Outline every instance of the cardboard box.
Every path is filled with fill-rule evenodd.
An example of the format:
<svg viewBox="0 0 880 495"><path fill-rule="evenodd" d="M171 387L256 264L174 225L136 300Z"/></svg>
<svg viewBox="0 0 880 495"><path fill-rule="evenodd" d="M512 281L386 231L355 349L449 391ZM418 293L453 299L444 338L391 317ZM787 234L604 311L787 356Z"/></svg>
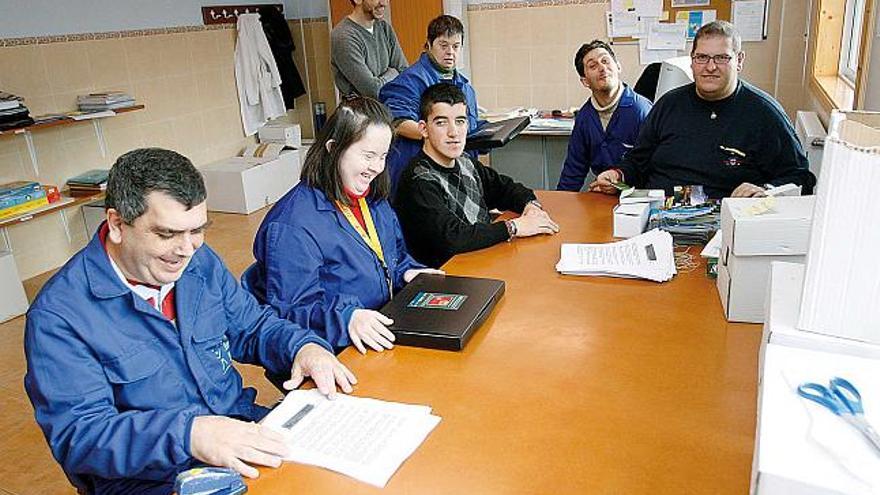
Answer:
<svg viewBox="0 0 880 495"><path fill-rule="evenodd" d="M298 148L302 147L302 141L301 128L299 124L293 124L285 122L272 122L265 125L258 130L258 135L260 143L281 143L287 146Z"/></svg>
<svg viewBox="0 0 880 495"><path fill-rule="evenodd" d="M650 209L650 204L646 203L633 203L631 204L620 204L615 207L613 211L613 236L619 238L630 238L642 234L645 230L648 221Z"/></svg>
<svg viewBox="0 0 880 495"><path fill-rule="evenodd" d="M880 359L880 345L864 343L853 340L802 330L796 327L800 310L805 271L805 265L798 263L780 262L776 261L771 263L766 306L766 314L759 357L759 370L763 370L764 355L769 344L822 351L867 358Z"/></svg>
<svg viewBox="0 0 880 495"><path fill-rule="evenodd" d="M880 265L877 261L877 247L880 242L880 230L877 226L880 206L876 196L880 185L880 112L838 112L832 113L829 135L826 139L813 224L813 234L810 240L804 288L804 303L801 308L798 325L802 329L871 343L880 344L880 283Z"/></svg>
<svg viewBox="0 0 880 495"><path fill-rule="evenodd" d="M801 383L810 382L826 384L835 376L844 377L858 388L863 398L866 419L876 426L880 420L880 382L876 378L880 372L880 360L780 345L767 344L759 390L757 426L750 493L754 495L773 495L808 494L812 495L875 494L880 487L880 458L861 434L846 422L823 407L800 397L796 390Z"/></svg>
<svg viewBox="0 0 880 495"><path fill-rule="evenodd" d="M210 211L248 214L275 202L299 182L301 170L301 162L298 150L284 152L276 158L232 157L205 166L201 169L208 192L207 204Z"/></svg>
<svg viewBox="0 0 880 495"><path fill-rule="evenodd" d="M0 323L22 315L27 311L29 304L11 251L0 251Z"/></svg>
<svg viewBox="0 0 880 495"><path fill-rule="evenodd" d="M721 223L722 245L717 271L716 284L726 318L730 321L760 323L764 322L767 287L771 261L804 262L808 244L815 196L773 198L773 209L762 214L751 214L751 209L761 198L725 198L722 203Z"/></svg>

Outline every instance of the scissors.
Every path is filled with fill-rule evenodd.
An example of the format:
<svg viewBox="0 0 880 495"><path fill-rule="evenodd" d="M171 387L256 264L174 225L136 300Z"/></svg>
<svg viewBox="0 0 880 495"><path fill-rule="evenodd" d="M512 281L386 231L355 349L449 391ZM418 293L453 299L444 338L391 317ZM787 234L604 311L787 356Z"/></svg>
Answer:
<svg viewBox="0 0 880 495"><path fill-rule="evenodd" d="M824 406L860 432L867 439L880 454L880 436L864 417L864 410L862 404L861 396L856 387L844 378L836 377L831 379L828 387L817 383L803 383L797 389L800 396Z"/></svg>

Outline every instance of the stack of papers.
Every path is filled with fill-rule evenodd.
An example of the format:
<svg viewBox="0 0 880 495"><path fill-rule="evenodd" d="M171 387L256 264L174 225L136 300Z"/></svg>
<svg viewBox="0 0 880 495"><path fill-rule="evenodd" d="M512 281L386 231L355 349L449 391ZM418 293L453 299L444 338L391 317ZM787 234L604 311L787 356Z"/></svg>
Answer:
<svg viewBox="0 0 880 495"><path fill-rule="evenodd" d="M527 131L534 132L564 132L568 133L572 132L574 125L574 118L537 118L532 119Z"/></svg>
<svg viewBox="0 0 880 495"><path fill-rule="evenodd" d="M672 235L656 229L623 241L603 244L563 244L561 248L561 257L556 266L557 271L565 275L604 276L631 278L642 278L658 282L669 281L676 273L673 251Z"/></svg>
<svg viewBox="0 0 880 495"><path fill-rule="evenodd" d="M294 390L264 419L263 424L283 432L288 438L289 454L286 460L323 467L352 477L378 487L384 487L397 469L415 450L440 421L440 416L432 415L430 406L413 405L340 395L333 400L328 399L316 390Z"/></svg>
<svg viewBox="0 0 880 495"><path fill-rule="evenodd" d="M80 111L87 112L93 112L111 110L130 107L135 105L135 99L130 95L120 91L112 91L104 93L93 93L86 95L81 95L77 97L77 103Z"/></svg>
<svg viewBox="0 0 880 495"><path fill-rule="evenodd" d="M649 223L649 228L658 228L673 235L676 245L694 245L707 243L720 227L721 217L718 206L714 204L706 204L698 206L678 206L672 208L652 211Z"/></svg>

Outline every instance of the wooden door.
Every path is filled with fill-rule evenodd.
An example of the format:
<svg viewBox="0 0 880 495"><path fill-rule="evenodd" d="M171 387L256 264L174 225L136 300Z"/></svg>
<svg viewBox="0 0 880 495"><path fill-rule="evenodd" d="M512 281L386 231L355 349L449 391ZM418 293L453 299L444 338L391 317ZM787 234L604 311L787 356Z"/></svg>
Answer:
<svg viewBox="0 0 880 495"><path fill-rule="evenodd" d="M426 39L427 27L430 21L443 13L442 0L391 0L391 8L392 24L407 58L410 64L414 63L422 52Z"/></svg>

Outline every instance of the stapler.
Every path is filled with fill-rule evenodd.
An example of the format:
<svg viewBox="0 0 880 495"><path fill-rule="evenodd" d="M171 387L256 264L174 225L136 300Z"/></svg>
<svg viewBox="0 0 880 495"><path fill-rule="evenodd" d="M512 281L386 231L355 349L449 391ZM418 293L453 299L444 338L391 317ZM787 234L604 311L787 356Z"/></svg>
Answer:
<svg viewBox="0 0 880 495"><path fill-rule="evenodd" d="M216 467L203 467L188 470L178 474L175 481L174 490L177 495L239 495L247 492L247 488L240 474L233 469Z"/></svg>

